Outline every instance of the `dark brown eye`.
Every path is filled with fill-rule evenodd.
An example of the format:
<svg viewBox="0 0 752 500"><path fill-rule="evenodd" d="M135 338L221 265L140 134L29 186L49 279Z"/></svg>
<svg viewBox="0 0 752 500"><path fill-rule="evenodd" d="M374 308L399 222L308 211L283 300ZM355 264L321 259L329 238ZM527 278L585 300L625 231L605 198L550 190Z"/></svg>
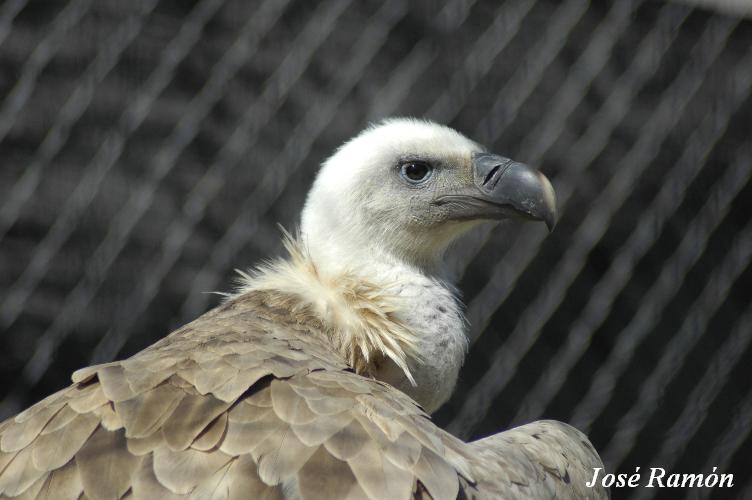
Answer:
<svg viewBox="0 0 752 500"><path fill-rule="evenodd" d="M401 165L401 175L409 182L415 184L425 181L430 176L432 169L428 163L419 161L410 161Z"/></svg>

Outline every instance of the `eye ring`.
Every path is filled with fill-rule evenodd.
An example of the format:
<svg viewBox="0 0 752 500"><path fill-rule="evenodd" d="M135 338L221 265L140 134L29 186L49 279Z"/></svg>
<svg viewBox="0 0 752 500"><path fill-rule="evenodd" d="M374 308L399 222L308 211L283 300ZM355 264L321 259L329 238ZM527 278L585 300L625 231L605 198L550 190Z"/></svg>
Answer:
<svg viewBox="0 0 752 500"><path fill-rule="evenodd" d="M421 184L430 178L433 170L433 167L428 163L424 161L413 160L411 161L406 161L400 165L400 173L403 179L404 179L411 184Z"/></svg>

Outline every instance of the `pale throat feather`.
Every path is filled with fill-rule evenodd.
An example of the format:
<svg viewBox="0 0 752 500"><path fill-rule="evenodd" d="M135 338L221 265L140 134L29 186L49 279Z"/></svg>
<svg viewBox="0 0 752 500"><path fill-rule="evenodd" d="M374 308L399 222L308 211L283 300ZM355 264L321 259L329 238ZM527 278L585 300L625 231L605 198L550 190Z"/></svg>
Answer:
<svg viewBox="0 0 752 500"><path fill-rule="evenodd" d="M416 383L413 387L392 363L387 362L375 376L405 392L422 405L427 412L432 413L448 400L454 389L468 346L465 321L461 306L454 292L440 280L426 276L414 270L403 269L400 273L401 284L399 293L405 307L400 312L400 317L416 335L418 339L416 350L420 359L411 359L408 363Z"/></svg>

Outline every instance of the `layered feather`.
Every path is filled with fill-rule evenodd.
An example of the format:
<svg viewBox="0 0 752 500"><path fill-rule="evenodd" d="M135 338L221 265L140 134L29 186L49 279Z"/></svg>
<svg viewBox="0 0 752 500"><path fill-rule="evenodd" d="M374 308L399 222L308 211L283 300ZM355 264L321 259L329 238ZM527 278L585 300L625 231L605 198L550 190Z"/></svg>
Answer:
<svg viewBox="0 0 752 500"><path fill-rule="evenodd" d="M86 368L74 374L75 384L0 425L0 498L78 499L143 498L302 498L401 499L416 498L455 499L461 489L468 497L491 498L499 495L520 498L602 496L603 490L585 490L580 480L589 468L602 466L582 434L559 423L535 424L468 445L439 429L411 399L388 385L352 372L340 354L328 350L324 332L299 322L273 304L275 296L256 290L234 298L130 359Z"/></svg>

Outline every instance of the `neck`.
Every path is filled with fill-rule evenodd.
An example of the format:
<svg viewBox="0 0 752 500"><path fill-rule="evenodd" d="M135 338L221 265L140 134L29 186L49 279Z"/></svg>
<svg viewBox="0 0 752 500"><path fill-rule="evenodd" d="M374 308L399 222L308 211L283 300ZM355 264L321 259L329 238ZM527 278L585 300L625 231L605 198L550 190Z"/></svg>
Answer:
<svg viewBox="0 0 752 500"><path fill-rule="evenodd" d="M289 259L272 264L248 279L241 292L260 289L271 290L293 297L325 325L324 335L332 347L343 355L352 368L363 375L370 376L391 384L409 394L428 411L434 411L451 395L467 346L462 313L452 288L439 278L440 274L393 257L377 250L357 253L325 246L302 249L299 243L288 240Z"/></svg>
<svg viewBox="0 0 752 500"><path fill-rule="evenodd" d="M376 279L383 282L394 280L395 276L420 276L447 282L443 257L443 250L427 249L422 252L412 249L385 245L385 237L370 237L364 234L352 235L343 235L335 239L319 240L304 234L302 240L310 258L321 272L328 275L337 275L345 273L359 275L371 280Z"/></svg>

